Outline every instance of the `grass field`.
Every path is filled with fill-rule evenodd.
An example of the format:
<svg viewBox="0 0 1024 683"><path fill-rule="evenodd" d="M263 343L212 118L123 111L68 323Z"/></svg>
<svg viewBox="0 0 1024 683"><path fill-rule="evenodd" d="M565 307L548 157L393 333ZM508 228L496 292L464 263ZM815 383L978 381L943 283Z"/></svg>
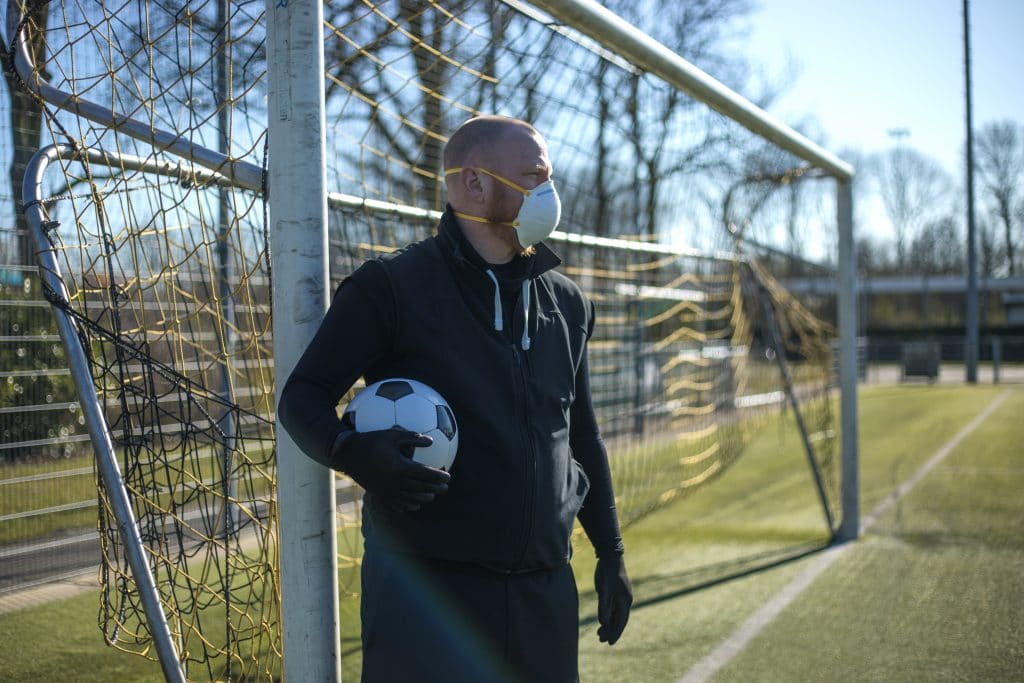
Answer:
<svg viewBox="0 0 1024 683"><path fill-rule="evenodd" d="M1024 680L1024 495L1024 387L909 385L863 387L860 396L861 499L864 518L996 398L1008 393L999 408L871 526L858 542L843 547L835 562L762 629L712 680L721 681L819 681ZM624 638L613 648L597 643L591 553L582 551L574 562L581 589L581 676L584 681L676 681L818 558L827 535L807 466L792 429L768 429L737 464L707 489L646 517L626 530L627 557L637 602ZM156 664L106 649L96 626L98 598L93 593L0 617L0 680L157 681L160 677ZM344 678L357 681L358 659L354 609L343 612Z"/></svg>

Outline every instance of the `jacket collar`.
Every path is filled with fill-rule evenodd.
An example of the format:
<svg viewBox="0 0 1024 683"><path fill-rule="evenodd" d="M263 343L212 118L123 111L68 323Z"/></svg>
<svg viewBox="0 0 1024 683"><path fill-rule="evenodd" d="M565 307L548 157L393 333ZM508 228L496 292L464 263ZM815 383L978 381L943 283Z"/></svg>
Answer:
<svg viewBox="0 0 1024 683"><path fill-rule="evenodd" d="M446 209L440 221L438 228L438 236L445 251L455 257L456 261L465 262L471 265L483 274L491 267L476 251L463 233L454 215L454 211L450 205L446 205ZM526 271L527 278L533 279L560 265L562 260L542 241L536 245L534 254L530 256Z"/></svg>

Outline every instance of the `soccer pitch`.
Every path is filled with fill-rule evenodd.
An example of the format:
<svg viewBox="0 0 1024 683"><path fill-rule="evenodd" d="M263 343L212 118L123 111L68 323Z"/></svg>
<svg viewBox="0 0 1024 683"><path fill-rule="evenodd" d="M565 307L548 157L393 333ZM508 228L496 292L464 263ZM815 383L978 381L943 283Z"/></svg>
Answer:
<svg viewBox="0 0 1024 683"><path fill-rule="evenodd" d="M767 618L761 618L745 644L715 661L713 681L1014 680L1024 679L1024 578L1019 569L1024 563L1024 468L1020 444L1024 439L1024 386L903 385L862 387L860 394L861 503L867 529L858 542L840 547L831 564ZM632 525L624 533L637 602L623 639L612 649L597 642L591 554L584 548L574 561L581 592L581 678L585 681L679 681L724 644L736 643L736 632L794 586L794 581L826 556L824 522L794 429L768 427L735 466L709 487ZM0 616L0 680L161 681L157 664L105 648L96 624L97 592ZM343 615L344 679L358 679L358 652L353 652L352 613ZM873 517L883 501L910 480L915 485ZM914 476L960 434L962 438L918 478ZM973 432L961 434L975 420Z"/></svg>
<svg viewBox="0 0 1024 683"><path fill-rule="evenodd" d="M1018 569L1024 565L1024 462L1020 445L1024 432L1024 386L1010 388L947 386L878 386L861 389L861 503L866 532L773 618L762 624L746 646L730 654L709 681L892 681L959 680L1018 681L1024 677L1024 578ZM822 555L816 551L791 562L779 561L813 547L819 522L804 471L778 462L799 456L795 442L767 432L737 466L706 491L627 530L626 540L638 601L624 638L614 649L598 647L592 627L581 629L582 677L590 681L679 681L720 644L733 641L738 630ZM907 492L871 522L871 513L995 400L1002 403ZM589 568L578 564L581 582ZM595 611L591 592L589 614Z"/></svg>

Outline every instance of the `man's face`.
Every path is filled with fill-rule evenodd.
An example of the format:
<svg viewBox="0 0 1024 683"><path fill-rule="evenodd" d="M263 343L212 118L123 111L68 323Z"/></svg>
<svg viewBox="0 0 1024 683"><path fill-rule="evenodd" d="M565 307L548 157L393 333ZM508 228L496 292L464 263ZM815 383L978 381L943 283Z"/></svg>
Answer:
<svg viewBox="0 0 1024 683"><path fill-rule="evenodd" d="M505 134L489 155L480 165L514 183L527 189L532 189L551 178L552 169L545 142L539 134L533 134L525 128L515 127ZM516 218L525 196L513 188L492 178L484 176L490 187L485 216L496 222L510 222Z"/></svg>

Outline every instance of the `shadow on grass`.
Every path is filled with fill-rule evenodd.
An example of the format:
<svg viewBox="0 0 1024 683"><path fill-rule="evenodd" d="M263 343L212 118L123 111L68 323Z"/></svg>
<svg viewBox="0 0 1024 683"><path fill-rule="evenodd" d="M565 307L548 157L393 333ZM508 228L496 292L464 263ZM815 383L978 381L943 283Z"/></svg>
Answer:
<svg viewBox="0 0 1024 683"><path fill-rule="evenodd" d="M360 636L343 636L341 639L341 655L343 658L358 654L361 650L361 640Z"/></svg>
<svg viewBox="0 0 1024 683"><path fill-rule="evenodd" d="M818 542L800 544L697 567L672 574L655 574L631 579L635 596L648 596L634 602L632 609L636 610L655 605L766 571L803 559L829 548L833 544L824 539ZM597 613L581 616L580 627L597 624ZM596 596L590 590L581 600L596 610Z"/></svg>

